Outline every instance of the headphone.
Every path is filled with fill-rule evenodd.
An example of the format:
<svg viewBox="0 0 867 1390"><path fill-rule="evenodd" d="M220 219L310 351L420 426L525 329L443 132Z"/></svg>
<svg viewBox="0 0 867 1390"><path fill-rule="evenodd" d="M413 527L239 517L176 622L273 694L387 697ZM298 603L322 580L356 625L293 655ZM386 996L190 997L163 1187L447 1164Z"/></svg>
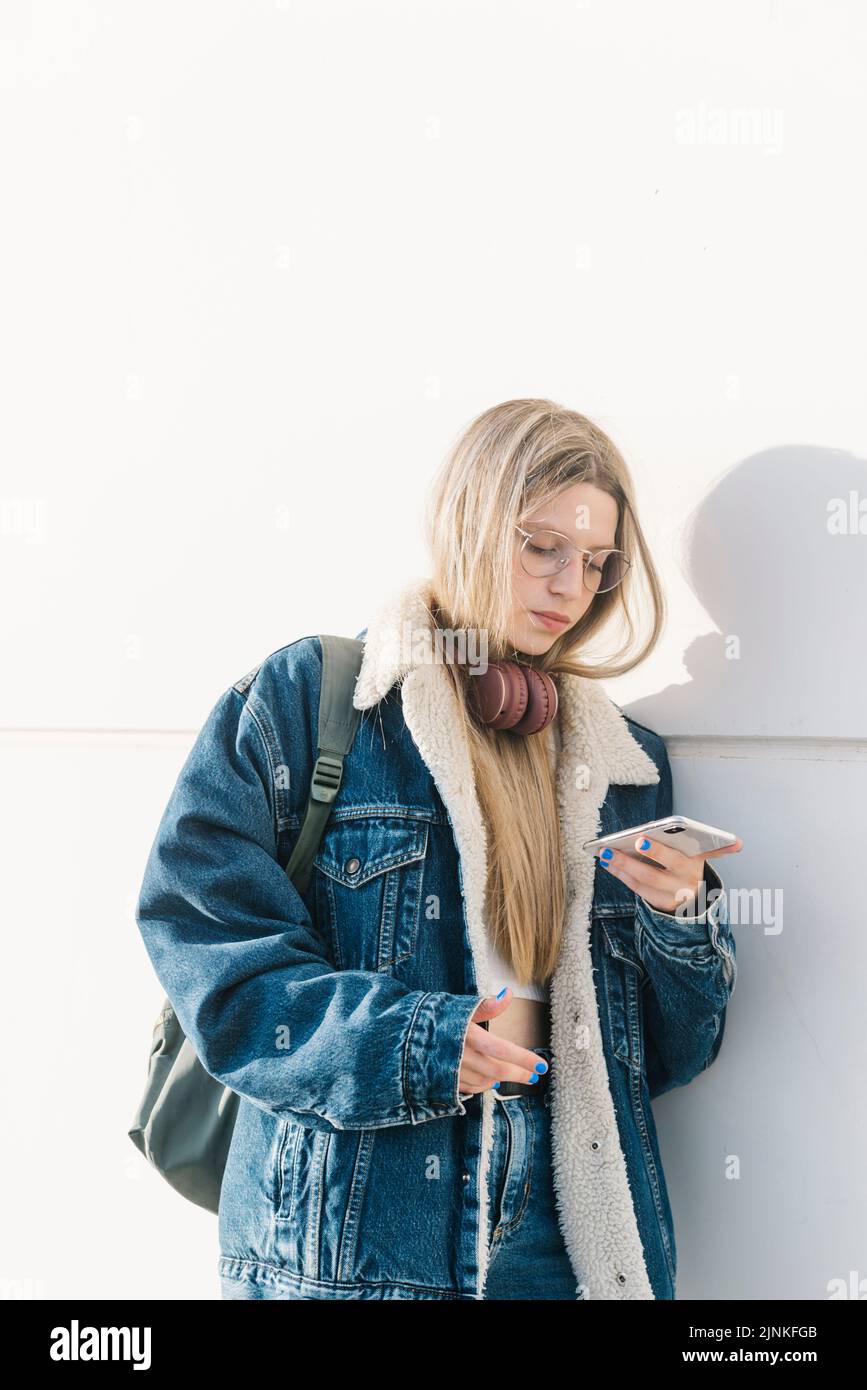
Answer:
<svg viewBox="0 0 867 1390"><path fill-rule="evenodd" d="M482 724L497 730L508 730L514 734L528 735L540 732L550 724L556 716L558 705L558 689L548 672L511 660L492 662L481 676L471 676L472 701L477 716Z"/></svg>

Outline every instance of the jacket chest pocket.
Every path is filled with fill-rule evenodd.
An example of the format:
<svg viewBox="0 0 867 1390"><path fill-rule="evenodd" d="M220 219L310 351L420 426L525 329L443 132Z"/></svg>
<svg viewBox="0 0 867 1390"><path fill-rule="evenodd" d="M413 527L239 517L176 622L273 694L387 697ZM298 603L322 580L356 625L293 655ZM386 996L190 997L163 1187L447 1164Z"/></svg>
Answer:
<svg viewBox="0 0 867 1390"><path fill-rule="evenodd" d="M423 902L424 870L428 845L428 821L402 817L366 816L339 822L328 828L314 862L317 923L329 934L336 968L389 972L414 954L417 947Z"/></svg>
<svg viewBox="0 0 867 1390"><path fill-rule="evenodd" d="M641 1072L644 1065L643 1011L641 992L647 971L638 957L634 942L634 913L620 916L598 914L596 918L601 934L604 983L604 1002L613 1052L623 1062Z"/></svg>

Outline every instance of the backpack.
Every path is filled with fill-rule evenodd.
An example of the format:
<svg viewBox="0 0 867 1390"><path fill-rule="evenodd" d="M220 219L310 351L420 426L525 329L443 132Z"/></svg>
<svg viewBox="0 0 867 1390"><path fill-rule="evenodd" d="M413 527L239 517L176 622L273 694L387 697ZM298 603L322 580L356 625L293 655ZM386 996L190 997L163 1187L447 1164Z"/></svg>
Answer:
<svg viewBox="0 0 867 1390"><path fill-rule="evenodd" d="M128 1133L135 1146L172 1187L190 1201L217 1214L222 1180L241 1096L208 1073L182 1029L170 1000L166 998L153 1032L146 1087L133 1124ZM322 676L319 707L318 754L312 775L305 818L285 872L302 894L308 886L314 857L342 779L343 761L352 745L362 712L351 704L364 648L361 640L322 634Z"/></svg>

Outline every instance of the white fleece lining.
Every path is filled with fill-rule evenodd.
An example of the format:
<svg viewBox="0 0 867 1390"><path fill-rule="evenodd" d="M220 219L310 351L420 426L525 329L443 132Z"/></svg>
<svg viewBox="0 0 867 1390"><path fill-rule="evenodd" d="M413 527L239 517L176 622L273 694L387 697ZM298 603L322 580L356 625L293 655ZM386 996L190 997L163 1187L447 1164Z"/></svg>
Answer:
<svg viewBox="0 0 867 1390"><path fill-rule="evenodd" d="M557 794L563 843L567 901L563 946L551 983L551 1045L554 1063L550 1097L553 1182L564 1242L585 1299L654 1299L637 1224L604 1058L590 951L590 921L595 871L595 858L580 846L601 832L601 808L610 784L651 785L659 782L657 766L631 735L625 720L596 680L561 674L559 681L562 745L557 772ZM358 710L372 708L400 681L405 722L449 812L460 862L467 927L479 994L490 994L491 984L483 912L486 877L487 839L452 681L440 662L424 660L423 643L406 643L406 633L430 627L431 581L423 577L409 582L384 604L366 631L364 655L353 701ZM488 1266L487 1234L494 1095L488 1090L482 1094L482 1128L480 1160L477 1299L483 1299ZM581 1046L585 1027L589 1045Z"/></svg>

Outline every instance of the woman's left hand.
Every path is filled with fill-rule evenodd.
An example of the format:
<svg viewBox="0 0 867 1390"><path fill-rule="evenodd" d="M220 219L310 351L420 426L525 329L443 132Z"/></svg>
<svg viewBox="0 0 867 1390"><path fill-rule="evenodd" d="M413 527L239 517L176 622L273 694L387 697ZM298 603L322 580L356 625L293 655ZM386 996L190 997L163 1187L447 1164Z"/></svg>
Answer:
<svg viewBox="0 0 867 1390"><path fill-rule="evenodd" d="M607 847L600 851L599 858L606 868L640 896L653 908L662 912L673 913L678 908L686 907L686 915L692 915L703 879L705 862L708 858L738 852L744 847L741 838L732 845L691 857L666 844L643 835L634 841L636 850L662 865L643 863L620 851Z"/></svg>

